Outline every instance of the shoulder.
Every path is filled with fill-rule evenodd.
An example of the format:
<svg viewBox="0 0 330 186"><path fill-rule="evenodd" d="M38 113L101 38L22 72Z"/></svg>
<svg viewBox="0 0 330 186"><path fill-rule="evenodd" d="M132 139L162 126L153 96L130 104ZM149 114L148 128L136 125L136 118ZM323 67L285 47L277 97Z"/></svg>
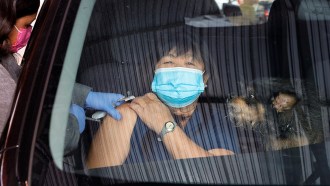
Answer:
<svg viewBox="0 0 330 186"><path fill-rule="evenodd" d="M11 54L7 54L9 55L1 56L0 57L0 64L6 63L10 63L11 65L12 62L16 62L14 63L17 64L16 61L15 57Z"/></svg>
<svg viewBox="0 0 330 186"><path fill-rule="evenodd" d="M15 87L16 85L16 84L10 73L8 71L1 63L0 65L0 79L1 81L0 86L3 87L6 85L7 86L11 86ZM4 90L6 89L2 89L0 90Z"/></svg>
<svg viewBox="0 0 330 186"><path fill-rule="evenodd" d="M133 109L131 109L129 105L131 103L126 103L124 104L123 104L119 106L116 108L122 115L127 117L130 118L135 118L136 120L137 116L137 115ZM124 117L123 118L124 120Z"/></svg>
<svg viewBox="0 0 330 186"><path fill-rule="evenodd" d="M132 110L129 106L130 103L125 103L115 108L120 112L121 116L122 114L122 119L118 121L112 118L111 116L107 115L104 120L104 122L109 122L122 123L135 124L135 123L137 119L137 115L134 110Z"/></svg>
<svg viewBox="0 0 330 186"><path fill-rule="evenodd" d="M2 56L0 58L0 63L8 72L12 78L13 80L17 81L18 78L21 70L21 67L17 64L16 60L13 55L9 54L10 55Z"/></svg>

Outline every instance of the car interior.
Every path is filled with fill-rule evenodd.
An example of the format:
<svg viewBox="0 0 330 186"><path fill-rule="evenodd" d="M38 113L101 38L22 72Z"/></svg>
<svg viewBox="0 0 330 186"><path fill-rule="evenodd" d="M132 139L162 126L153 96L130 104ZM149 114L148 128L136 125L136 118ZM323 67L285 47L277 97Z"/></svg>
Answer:
<svg viewBox="0 0 330 186"><path fill-rule="evenodd" d="M155 49L153 43L159 33L170 33L174 30L187 31L198 37L206 50L204 58L208 61L209 79L206 90L199 99L199 107L202 112L197 114L201 121L213 123L214 131L211 135L217 135L216 140L220 141L224 147L238 146L237 153L229 156L159 161L100 168L88 170L85 163L90 144L101 123L97 121L86 120L86 130L82 133L79 147L76 152L64 158L62 171L58 170L54 164L48 166L52 169L43 176L50 177L61 173L67 177L88 177L86 182L106 185L131 182L141 183L218 184L321 184L328 183L329 165L329 109L330 83L326 77L330 72L329 54L330 50L328 33L323 31L329 29L329 2L325 0L275 0L271 7L269 17L253 23L239 20L242 14L238 6L228 3L224 3L221 10L214 0L193 1L189 0L97 0L94 6L84 43L77 75L76 82L92 87L94 91L119 93L126 95L142 96L151 91L151 84L154 74ZM256 98L269 106L274 93L287 90L294 91L301 101L302 120L297 110L293 123L299 131L305 123L310 130L301 133L317 133L318 140L270 149L263 148L264 138L257 131L235 125L230 118L229 100L238 96ZM42 141L36 147L40 155L36 159L51 159L43 150ZM275 111L267 114L268 119L278 123ZM96 110L87 110L86 114L92 115Z"/></svg>

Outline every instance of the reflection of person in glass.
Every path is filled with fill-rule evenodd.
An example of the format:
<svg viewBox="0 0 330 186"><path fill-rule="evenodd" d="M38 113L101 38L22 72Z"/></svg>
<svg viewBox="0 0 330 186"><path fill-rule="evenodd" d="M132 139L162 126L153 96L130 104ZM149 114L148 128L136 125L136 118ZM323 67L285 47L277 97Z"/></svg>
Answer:
<svg viewBox="0 0 330 186"><path fill-rule="evenodd" d="M219 144L216 144L214 137L210 136L213 131L212 127L206 127L206 124L194 121L199 116L193 115L197 107L197 99L204 90L208 77L203 59L199 47L192 42L191 38L186 37L182 34L171 34L171 38L164 39L157 42L162 44L162 48L167 46L167 49L162 49L158 62L155 66L156 70L152 84L152 89L153 93L148 93L143 96L134 99L132 103L119 106L118 109L122 115L122 120L117 121L108 116L103 122L93 140L87 161L87 167L92 168L119 165L129 162L146 161L155 161L165 159L179 159L203 157L227 155L233 154L232 150L227 150ZM143 127L147 129L146 132Z"/></svg>

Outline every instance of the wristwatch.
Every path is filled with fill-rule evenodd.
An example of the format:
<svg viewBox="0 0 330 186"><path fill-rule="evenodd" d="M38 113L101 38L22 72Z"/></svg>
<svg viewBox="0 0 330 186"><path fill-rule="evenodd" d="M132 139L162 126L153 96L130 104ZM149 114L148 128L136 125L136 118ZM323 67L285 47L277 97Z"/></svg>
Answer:
<svg viewBox="0 0 330 186"><path fill-rule="evenodd" d="M177 123L172 121L169 121L165 123L159 135L158 140L158 141L162 141L162 139L164 136L166 134L170 132L173 132L175 128L177 125Z"/></svg>

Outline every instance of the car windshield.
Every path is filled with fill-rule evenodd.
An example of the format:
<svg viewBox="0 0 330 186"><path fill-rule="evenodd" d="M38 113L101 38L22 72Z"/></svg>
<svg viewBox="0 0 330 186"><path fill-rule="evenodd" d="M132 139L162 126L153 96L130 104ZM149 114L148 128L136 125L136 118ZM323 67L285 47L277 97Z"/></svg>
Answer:
<svg viewBox="0 0 330 186"><path fill-rule="evenodd" d="M324 183L320 176L329 169L329 108L330 84L326 77L330 73L329 56L328 9L318 6L327 2L322 0L318 3L305 0L296 1L248 0L205 0L201 1L187 0L104 0L88 1L82 0L84 6L80 6L66 53L51 118L49 137L50 150L55 166L63 171L92 177L100 184L140 182L211 184L297 184Z"/></svg>

